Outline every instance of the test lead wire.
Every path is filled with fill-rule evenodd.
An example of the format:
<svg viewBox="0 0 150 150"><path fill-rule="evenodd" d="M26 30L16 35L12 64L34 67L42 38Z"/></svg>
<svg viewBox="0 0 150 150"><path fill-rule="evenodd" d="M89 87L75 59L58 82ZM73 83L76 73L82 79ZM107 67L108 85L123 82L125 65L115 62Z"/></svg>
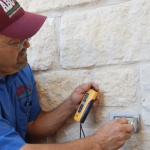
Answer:
<svg viewBox="0 0 150 150"><path fill-rule="evenodd" d="M85 135L82 127L82 123L80 123L80 140L81 138L81 130L84 136L85 139Z"/></svg>

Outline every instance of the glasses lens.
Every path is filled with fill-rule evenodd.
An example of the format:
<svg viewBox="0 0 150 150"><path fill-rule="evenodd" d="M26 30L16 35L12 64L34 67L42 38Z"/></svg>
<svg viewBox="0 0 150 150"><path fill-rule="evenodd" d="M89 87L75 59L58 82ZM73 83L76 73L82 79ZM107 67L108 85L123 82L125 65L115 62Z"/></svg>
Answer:
<svg viewBox="0 0 150 150"><path fill-rule="evenodd" d="M27 39L26 39L20 43L19 46L18 51L21 51L23 49L24 43L25 43Z"/></svg>

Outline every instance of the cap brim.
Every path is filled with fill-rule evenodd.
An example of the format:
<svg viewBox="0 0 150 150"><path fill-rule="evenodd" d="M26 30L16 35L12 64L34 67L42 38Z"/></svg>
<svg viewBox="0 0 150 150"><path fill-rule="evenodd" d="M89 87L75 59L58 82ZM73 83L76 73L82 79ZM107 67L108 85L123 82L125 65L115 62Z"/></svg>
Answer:
<svg viewBox="0 0 150 150"><path fill-rule="evenodd" d="M31 37L37 33L42 26L45 21L47 17L45 16L43 16L36 14L28 12L25 12L23 16L15 22L0 32L0 34L16 39L26 39Z"/></svg>

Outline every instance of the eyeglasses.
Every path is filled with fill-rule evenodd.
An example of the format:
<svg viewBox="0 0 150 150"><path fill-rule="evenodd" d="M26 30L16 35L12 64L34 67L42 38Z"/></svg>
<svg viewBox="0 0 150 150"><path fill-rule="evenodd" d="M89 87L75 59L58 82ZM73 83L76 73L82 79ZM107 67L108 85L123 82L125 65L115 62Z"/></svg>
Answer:
<svg viewBox="0 0 150 150"><path fill-rule="evenodd" d="M4 44L0 43L0 45L8 46L9 47L16 48L18 52L22 50L25 42L30 40L28 39L23 40L17 47L16 47Z"/></svg>

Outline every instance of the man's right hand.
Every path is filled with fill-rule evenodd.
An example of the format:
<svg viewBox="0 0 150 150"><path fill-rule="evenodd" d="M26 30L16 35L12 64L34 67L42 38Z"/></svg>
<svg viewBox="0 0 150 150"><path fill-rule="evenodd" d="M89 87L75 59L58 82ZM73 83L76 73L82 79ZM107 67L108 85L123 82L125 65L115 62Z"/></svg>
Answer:
<svg viewBox="0 0 150 150"><path fill-rule="evenodd" d="M124 116L123 118L117 119L112 120L103 125L93 136L95 137L95 142L99 143L100 146L102 150L116 150L121 147L125 144L125 140L129 140L131 137L131 133L129 133L133 130L133 126L129 124L128 123L126 118Z"/></svg>

